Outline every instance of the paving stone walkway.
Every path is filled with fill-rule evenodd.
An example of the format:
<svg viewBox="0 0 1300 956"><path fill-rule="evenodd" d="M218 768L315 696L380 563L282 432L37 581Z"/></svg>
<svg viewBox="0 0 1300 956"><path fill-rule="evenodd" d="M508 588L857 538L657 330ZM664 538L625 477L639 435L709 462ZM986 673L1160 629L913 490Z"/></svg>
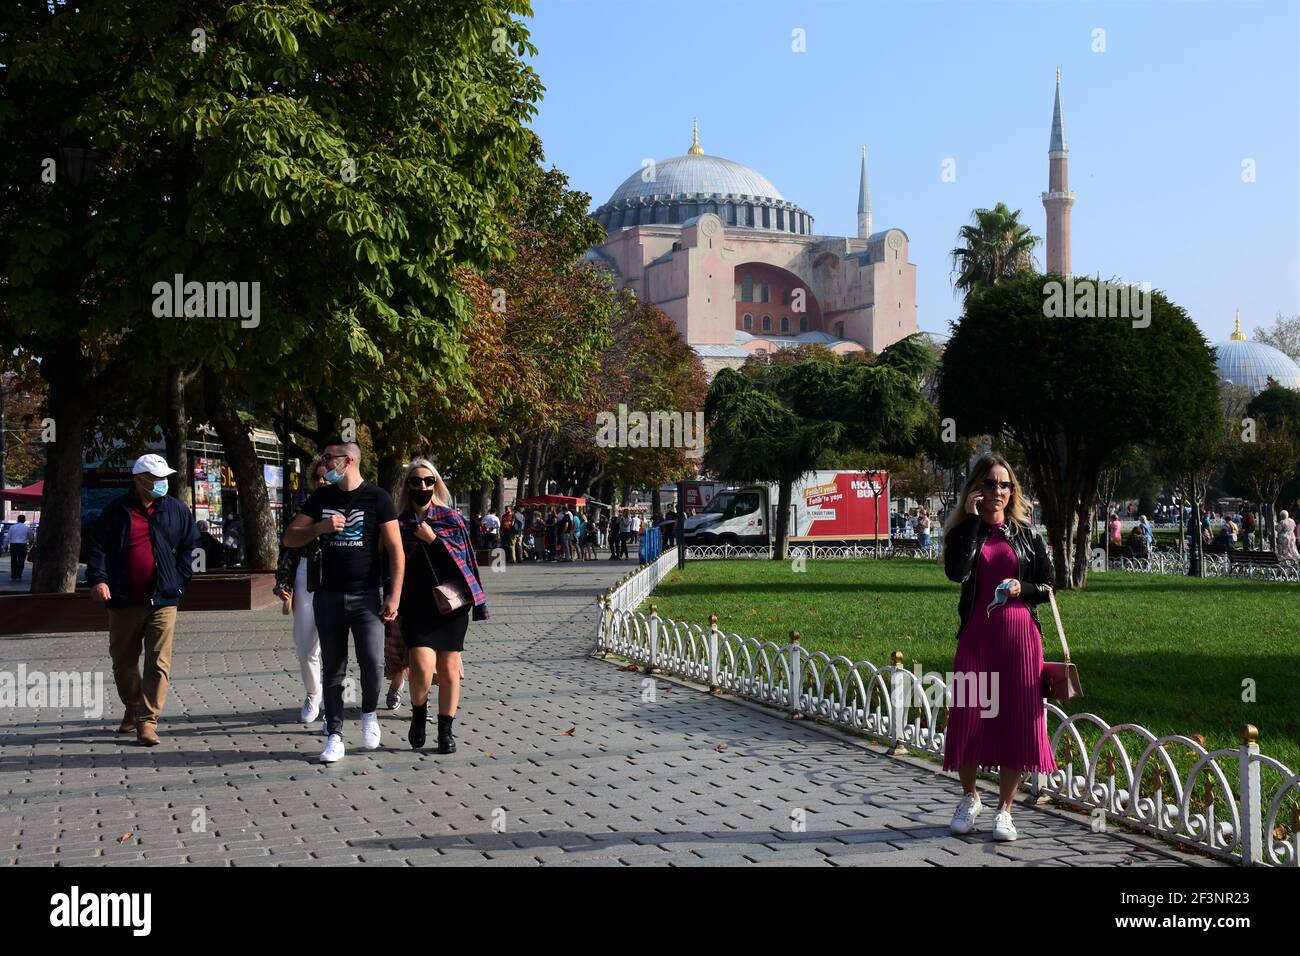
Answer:
<svg viewBox="0 0 1300 956"><path fill-rule="evenodd" d="M0 864L181 865L365 864L556 865L1179 865L1204 861L1139 836L1090 832L1086 818L1025 806L1015 812L1021 839L1010 845L990 841L991 811L970 837L951 837L946 826L959 791L955 778L912 760L896 760L772 711L710 696L660 677L648 701L644 676L594 658L595 596L631 565L604 560L587 564L513 567L487 577L493 620L470 625L456 755L412 752L405 741L408 711L380 714L385 737L380 751L361 751L355 709L348 709L348 756L336 766L319 766L320 728L297 721L302 694L288 619L275 608L257 612L193 612L180 616L161 746L149 750L113 733L121 713L108 668L106 634L0 638L0 672L98 670L104 674L106 711L98 720L71 709L0 709Z"/></svg>

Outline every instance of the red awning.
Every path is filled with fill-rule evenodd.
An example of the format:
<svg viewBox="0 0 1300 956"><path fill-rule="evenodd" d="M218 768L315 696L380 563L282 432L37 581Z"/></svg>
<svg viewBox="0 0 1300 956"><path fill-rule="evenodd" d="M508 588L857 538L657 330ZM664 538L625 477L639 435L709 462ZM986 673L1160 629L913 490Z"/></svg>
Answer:
<svg viewBox="0 0 1300 956"><path fill-rule="evenodd" d="M20 505L39 505L43 496L44 481L40 480L26 487L0 491L0 499L6 499Z"/></svg>
<svg viewBox="0 0 1300 956"><path fill-rule="evenodd" d="M576 507L583 507L586 503L586 498L547 494L519 500L517 504L524 507L554 505L566 505Z"/></svg>

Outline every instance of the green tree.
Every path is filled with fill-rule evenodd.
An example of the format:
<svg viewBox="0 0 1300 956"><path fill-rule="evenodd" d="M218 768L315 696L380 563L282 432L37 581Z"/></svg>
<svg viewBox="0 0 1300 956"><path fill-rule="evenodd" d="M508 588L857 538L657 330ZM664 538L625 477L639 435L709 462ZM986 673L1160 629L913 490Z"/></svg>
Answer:
<svg viewBox="0 0 1300 956"><path fill-rule="evenodd" d="M106 0L91 6L23 4L0 13L0 131L8 147L0 157L6 194L0 206L1 342L39 357L59 440L48 445L43 525L51 533L33 580L36 590L71 590L76 570L81 462L96 401L122 390L140 362L168 381L168 442L180 442L186 377L201 372L208 416L217 426L240 491L252 566L272 566L277 544L241 406L270 409L315 393L325 418L388 421L403 415L426 390L469 390L463 330L472 305L456 274L458 267L488 268L510 248L504 210L533 143L526 127L542 88L523 58L535 52L520 21L531 9L519 0L430 4L409 0L342 5L303 0L285 4L149 4ZM259 322L153 316L154 283L180 273L189 281L259 283ZM91 145L100 153L99 173L91 182L73 183L69 161L52 180L47 166L61 147Z"/></svg>
<svg viewBox="0 0 1300 956"><path fill-rule="evenodd" d="M713 379L704 408L708 443L704 465L723 479L767 481L779 484L773 558L783 561L788 554L789 512L794 482L832 452L848 450L912 453L926 412L917 379L925 373L917 349L910 343L885 349L874 362L843 361L832 353L807 355L801 360L784 359L770 364L748 363L742 371L724 369Z"/></svg>
<svg viewBox="0 0 1300 956"><path fill-rule="evenodd" d="M1090 526L1101 471L1113 463L1123 446L1188 447L1198 435L1221 431L1213 353L1187 313L1158 292L1151 293L1149 324L1138 328L1127 318L1047 317L1044 302L1048 292L1042 276L1026 275L983 288L969 298L944 352L939 395L941 414L954 418L961 435L1002 434L1014 440L1024 452L1031 482L1039 498L1055 564L1058 588L1085 586Z"/></svg>
<svg viewBox="0 0 1300 956"><path fill-rule="evenodd" d="M961 227L958 234L959 245L951 251L954 290L967 297L980 286L986 286L1033 271L1036 267L1033 251L1040 238L1032 235L1030 228L1019 221L1020 210L1013 211L1000 201L991 209L974 209L971 224Z"/></svg>

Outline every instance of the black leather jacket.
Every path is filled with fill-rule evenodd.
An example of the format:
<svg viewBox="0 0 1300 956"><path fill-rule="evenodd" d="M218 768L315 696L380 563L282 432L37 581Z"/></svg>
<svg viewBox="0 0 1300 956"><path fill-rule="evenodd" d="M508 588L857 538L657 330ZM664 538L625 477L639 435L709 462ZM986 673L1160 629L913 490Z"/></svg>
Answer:
<svg viewBox="0 0 1300 956"><path fill-rule="evenodd" d="M976 563L979 552L991 528L977 515L968 515L964 522L946 534L943 547L945 572L949 579L962 585L958 610L960 621L959 634L969 618L976 591ZM1046 601L1055 575L1043 538L1037 531L1026 529L1016 533L1010 533L1013 526L1008 525L1009 541L1019 561L1020 598L1028 605L1036 625L1042 632L1035 606Z"/></svg>

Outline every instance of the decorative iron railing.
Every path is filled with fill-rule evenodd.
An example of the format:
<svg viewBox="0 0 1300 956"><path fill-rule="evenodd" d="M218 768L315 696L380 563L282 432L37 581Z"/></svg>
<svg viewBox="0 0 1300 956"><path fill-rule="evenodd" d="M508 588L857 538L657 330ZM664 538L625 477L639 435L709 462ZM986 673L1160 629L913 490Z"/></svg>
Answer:
<svg viewBox="0 0 1300 956"><path fill-rule="evenodd" d="M1117 822L1243 865L1300 867L1300 774L1259 751L1258 732L1250 724L1241 730L1239 747L1210 750L1187 735L1158 735L1135 723L1110 724L1093 713L1070 714L1045 700L1048 728L1058 771L1029 775L1022 786L1041 799L1051 799L1092 812L1094 828ZM646 673L664 673L863 734L888 744L893 753L915 752L939 759L943 754L948 701L954 692L944 675L905 669L901 650L887 666L804 650L795 630L786 646L720 631L715 614L707 626L668 619L638 609L675 565L675 550L629 574L599 600L596 651L642 665Z"/></svg>

